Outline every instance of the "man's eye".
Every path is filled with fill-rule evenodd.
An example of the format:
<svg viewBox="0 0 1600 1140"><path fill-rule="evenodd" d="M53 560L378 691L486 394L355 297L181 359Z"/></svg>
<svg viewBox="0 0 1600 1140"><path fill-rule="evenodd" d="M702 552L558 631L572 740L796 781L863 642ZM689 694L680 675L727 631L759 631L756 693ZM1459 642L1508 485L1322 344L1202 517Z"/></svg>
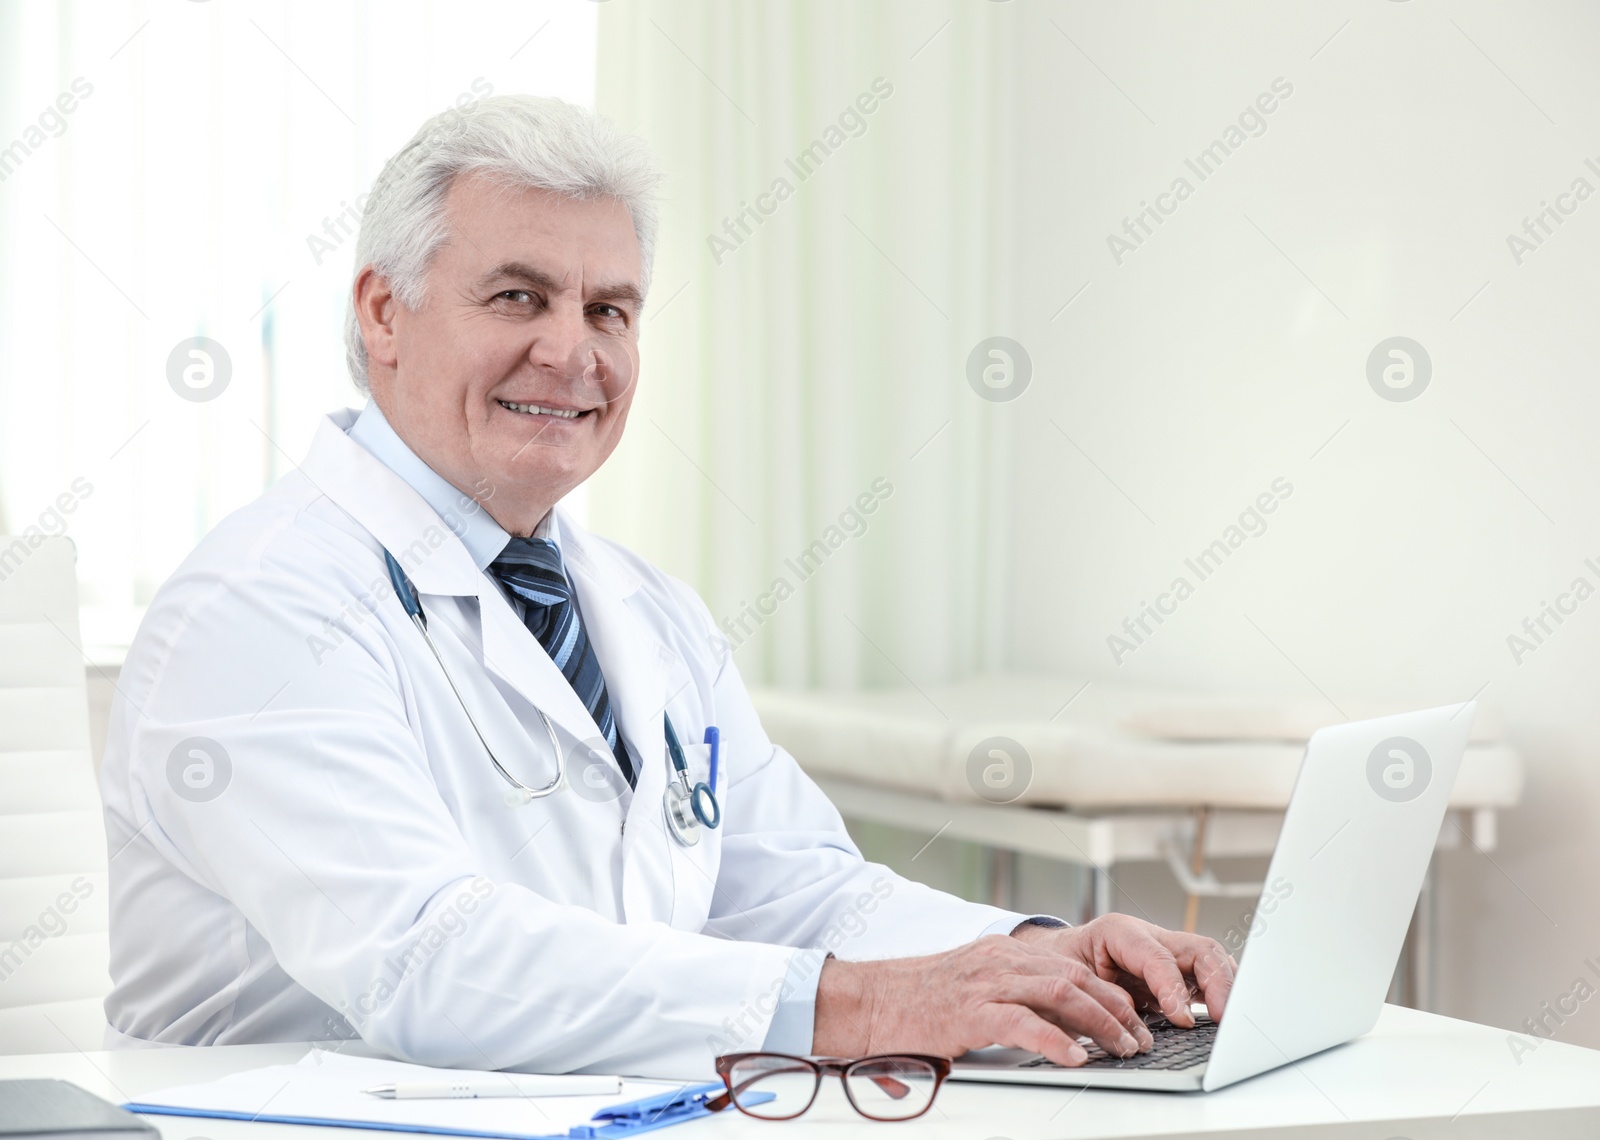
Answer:
<svg viewBox="0 0 1600 1140"><path fill-rule="evenodd" d="M595 315L607 319L623 319L627 316L619 307L608 304L602 304L592 307L591 312Z"/></svg>
<svg viewBox="0 0 1600 1140"><path fill-rule="evenodd" d="M512 301L519 304L529 304L534 302L535 298L531 293L525 290L507 290L496 294L498 298Z"/></svg>

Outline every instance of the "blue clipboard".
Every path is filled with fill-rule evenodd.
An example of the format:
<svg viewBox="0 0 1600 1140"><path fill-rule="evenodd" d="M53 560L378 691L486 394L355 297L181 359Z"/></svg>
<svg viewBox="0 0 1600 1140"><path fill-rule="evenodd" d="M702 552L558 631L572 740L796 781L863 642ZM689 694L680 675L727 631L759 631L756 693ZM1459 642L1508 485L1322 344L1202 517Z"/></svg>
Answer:
<svg viewBox="0 0 1600 1140"><path fill-rule="evenodd" d="M606 1109L594 1115L595 1124L574 1127L569 1134L574 1140L605 1140L612 1137L624 1137L711 1115L705 1104L706 1100L725 1091L725 1086L720 1081L696 1085Z"/></svg>
<svg viewBox="0 0 1600 1140"><path fill-rule="evenodd" d="M595 1115L592 1123L573 1127L568 1133L555 1136L438 1127L340 1119L193 1109L135 1102L124 1103L123 1109L140 1114L212 1118L311 1126L318 1126L478 1138L482 1140L605 1140L631 1136L711 1115L704 1101L726 1090L720 1081L690 1085L658 1095L608 1107Z"/></svg>

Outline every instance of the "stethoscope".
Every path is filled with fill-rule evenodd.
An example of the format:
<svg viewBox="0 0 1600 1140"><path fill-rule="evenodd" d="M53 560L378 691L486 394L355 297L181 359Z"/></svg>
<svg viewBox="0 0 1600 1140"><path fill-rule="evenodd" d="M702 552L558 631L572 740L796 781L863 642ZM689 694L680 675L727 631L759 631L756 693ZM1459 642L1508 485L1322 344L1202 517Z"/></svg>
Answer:
<svg viewBox="0 0 1600 1140"><path fill-rule="evenodd" d="M701 840L700 828L717 829L720 823L720 805L715 792L719 768L720 734L715 725L706 729L704 742L710 746L708 781L691 785L687 760L669 716L663 713L666 745L673 771L663 797L663 814L667 830L681 846L694 846ZM397 560L385 548L384 555L392 585L408 617L421 634L496 771L510 786L504 798L508 806L518 807L558 792L566 780L566 764L552 723L542 709L535 708L550 741L556 766L555 778L545 786L533 789L519 780L501 764L481 732L428 631L426 619L416 593Z"/></svg>

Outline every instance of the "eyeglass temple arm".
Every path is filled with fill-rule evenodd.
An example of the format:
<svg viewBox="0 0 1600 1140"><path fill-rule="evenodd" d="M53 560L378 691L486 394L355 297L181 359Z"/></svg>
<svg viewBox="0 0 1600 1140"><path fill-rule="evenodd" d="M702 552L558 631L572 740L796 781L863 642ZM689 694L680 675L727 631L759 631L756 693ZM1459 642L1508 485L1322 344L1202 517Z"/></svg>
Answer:
<svg viewBox="0 0 1600 1140"><path fill-rule="evenodd" d="M911 1092L911 1088L907 1085L890 1076L882 1075L868 1078L891 1098L898 1100L904 1098Z"/></svg>

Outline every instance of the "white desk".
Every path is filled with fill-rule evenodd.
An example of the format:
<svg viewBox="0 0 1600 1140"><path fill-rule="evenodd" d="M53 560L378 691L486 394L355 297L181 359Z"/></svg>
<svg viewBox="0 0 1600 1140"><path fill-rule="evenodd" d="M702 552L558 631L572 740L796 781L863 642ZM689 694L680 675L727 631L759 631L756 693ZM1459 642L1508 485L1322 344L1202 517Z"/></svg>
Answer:
<svg viewBox="0 0 1600 1140"><path fill-rule="evenodd" d="M842 1140L912 1136L951 1140L1176 1136L1339 1137L1472 1140L1532 1136L1547 1140L1600 1136L1600 1052L1548 1041L1516 1064L1503 1031L1393 1006L1387 1007L1375 1032L1359 1041L1213 1094L1150 1094L949 1083L931 1113L911 1127L899 1129L862 1120L845 1104L834 1080L808 1115L788 1126L744 1118L735 1112L662 1131L659 1136L682 1140L756 1137L767 1140L822 1134ZM297 1060L306 1050L301 1044L0 1057L0 1078L54 1075L119 1102L171 1085L209 1079L242 1069ZM355 1140L361 1132L160 1116L150 1118L168 1140Z"/></svg>

